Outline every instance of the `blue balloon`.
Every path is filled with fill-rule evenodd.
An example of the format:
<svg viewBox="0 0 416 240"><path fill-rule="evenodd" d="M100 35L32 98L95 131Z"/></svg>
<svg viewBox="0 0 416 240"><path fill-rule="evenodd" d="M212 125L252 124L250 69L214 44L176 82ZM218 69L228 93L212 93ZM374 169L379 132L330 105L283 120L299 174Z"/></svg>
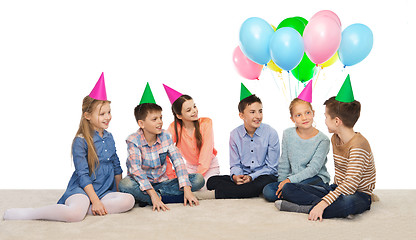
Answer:
<svg viewBox="0 0 416 240"><path fill-rule="evenodd" d="M342 32L342 36L340 46L338 50L339 60L346 66L351 66L356 64L360 62L368 56L372 48L373 44L373 35L371 29L365 25L357 23L358 24L353 24L349 26Z"/></svg>
<svg viewBox="0 0 416 240"><path fill-rule="evenodd" d="M240 29L239 37L240 43L240 48L245 55L252 61L262 65L267 64L271 58L269 50L269 43L270 39L274 32L273 28L265 20L256 17L252 17L247 19L242 25Z"/></svg>
<svg viewBox="0 0 416 240"><path fill-rule="evenodd" d="M271 56L275 64L284 70L289 71L295 68L300 62L304 54L304 46L303 39L299 33L295 29L288 27L284 27L277 30L273 35L270 41L270 50Z"/></svg>

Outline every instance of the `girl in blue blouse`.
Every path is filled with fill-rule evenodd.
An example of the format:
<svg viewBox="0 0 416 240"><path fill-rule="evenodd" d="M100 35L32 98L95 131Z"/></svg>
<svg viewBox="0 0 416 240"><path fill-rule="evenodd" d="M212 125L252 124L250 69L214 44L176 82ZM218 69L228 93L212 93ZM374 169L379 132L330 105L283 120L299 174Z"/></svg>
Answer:
<svg viewBox="0 0 416 240"><path fill-rule="evenodd" d="M290 182L324 186L328 184L330 176L325 166L327 161L327 157L330 147L330 142L327 136L318 130L313 125L314 112L311 103L298 98L294 98L289 107L291 116L290 119L295 123L295 127L289 128L284 131L282 139L282 154L278 164L278 182L271 183L265 186L263 190L263 195L267 201L276 201L282 197L281 192L285 184Z"/></svg>
<svg viewBox="0 0 416 240"><path fill-rule="evenodd" d="M37 219L70 222L74 222L83 220L87 213L100 216L113 213L121 213L129 210L134 206L135 202L134 197L130 194L118 192L118 184L122 177L122 171L112 135L106 131L111 120L110 101L104 100L97 100L88 96L83 99L82 114L79 128L72 144L72 152L75 170L70 180L67 188L63 196L59 199L58 204L37 208L19 208L6 210L4 217L5 220L33 220Z"/></svg>

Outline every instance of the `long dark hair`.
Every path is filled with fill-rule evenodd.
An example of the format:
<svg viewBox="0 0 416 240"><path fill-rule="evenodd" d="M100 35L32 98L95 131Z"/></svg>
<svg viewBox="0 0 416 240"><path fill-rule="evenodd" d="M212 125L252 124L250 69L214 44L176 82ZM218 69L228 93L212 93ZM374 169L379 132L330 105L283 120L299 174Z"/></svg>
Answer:
<svg viewBox="0 0 416 240"><path fill-rule="evenodd" d="M183 95L177 99L172 105L172 112L174 116L174 126L177 143L178 145L182 137L179 136L178 129L177 125L179 124L181 132L183 125L183 121L176 116L178 115L182 115L181 110L182 112L182 106L184 102L188 100L193 100L191 99L193 98L188 95ZM195 138L199 152L202 146L202 136L200 131L200 127L199 120L195 120L197 121L194 121L195 131Z"/></svg>

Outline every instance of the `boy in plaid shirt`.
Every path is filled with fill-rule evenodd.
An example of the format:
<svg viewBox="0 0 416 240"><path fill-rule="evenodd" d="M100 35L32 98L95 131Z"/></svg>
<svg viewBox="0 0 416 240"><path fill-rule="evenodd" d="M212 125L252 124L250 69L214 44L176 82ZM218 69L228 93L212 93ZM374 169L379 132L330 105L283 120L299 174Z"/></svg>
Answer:
<svg viewBox="0 0 416 240"><path fill-rule="evenodd" d="M120 191L132 194L140 206L153 205L153 210L170 210L164 203L178 203L183 202L185 206L189 202L190 206L199 205L197 198L193 195L192 191L196 191L204 186L204 177L200 174L190 174L188 175L184 161L178 150L175 146L169 133L162 129L163 124L162 117L162 108L156 104L148 84L147 85L141 101L134 111L135 117L140 129L128 137L126 141L128 148L128 157L127 161L128 175L120 181L119 186ZM177 178L169 180L166 173L167 157L169 157L174 165Z"/></svg>

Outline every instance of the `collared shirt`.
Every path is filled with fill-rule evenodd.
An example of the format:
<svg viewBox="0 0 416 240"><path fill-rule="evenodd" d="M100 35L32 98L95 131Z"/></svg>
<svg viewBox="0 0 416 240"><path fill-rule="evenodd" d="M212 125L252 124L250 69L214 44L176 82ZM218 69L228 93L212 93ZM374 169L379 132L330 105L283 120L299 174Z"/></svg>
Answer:
<svg viewBox="0 0 416 240"><path fill-rule="evenodd" d="M91 184L95 192L100 199L110 192L116 192L117 188L115 178L116 175L121 175L122 171L118 157L116 153L115 143L112 134L104 130L102 138L96 130L92 138L99 162L96 166L94 174L89 175L88 158L88 146L86 141L82 134L75 137L72 146L72 153L75 170L71 177L66 190L62 197L59 199L58 204L65 204L67 198L75 194L86 194L84 190L86 186Z"/></svg>
<svg viewBox="0 0 416 240"><path fill-rule="evenodd" d="M233 130L230 135L230 176L237 175L249 175L253 180L261 175L273 175L277 176L277 166L280 153L280 147L278 134L272 127L263 123L256 130L252 138L247 132L243 124L242 125Z"/></svg>
<svg viewBox="0 0 416 240"><path fill-rule="evenodd" d="M185 186L191 186L185 164L180 153L174 145L170 135L167 131L162 130L162 133L157 135L156 142L150 147L144 136L143 130L139 129L137 132L132 134L127 138L126 142L128 146L128 153L129 155L127 161L128 174L134 178L139 183L141 191L152 189L151 183L157 183L168 180L168 177L166 173L166 160L168 156L173 163L179 181L179 185L181 188Z"/></svg>
<svg viewBox="0 0 416 240"><path fill-rule="evenodd" d="M101 173L102 168L101 165L107 164L111 164L114 170L114 175L122 174L122 168L121 170L119 159L116 153L115 143L112 134L105 130L104 130L102 138L96 130L93 137L93 139L95 148L100 165L97 166L97 168L92 176L89 175L89 170L87 158L88 154L88 149L86 141L82 135L77 136L74 140L72 148L73 160L75 168L74 177L76 177L80 187L83 188L90 184L95 184L94 180L99 177L103 177ZM110 181L114 181L111 178ZM102 184L102 181L98 181Z"/></svg>

